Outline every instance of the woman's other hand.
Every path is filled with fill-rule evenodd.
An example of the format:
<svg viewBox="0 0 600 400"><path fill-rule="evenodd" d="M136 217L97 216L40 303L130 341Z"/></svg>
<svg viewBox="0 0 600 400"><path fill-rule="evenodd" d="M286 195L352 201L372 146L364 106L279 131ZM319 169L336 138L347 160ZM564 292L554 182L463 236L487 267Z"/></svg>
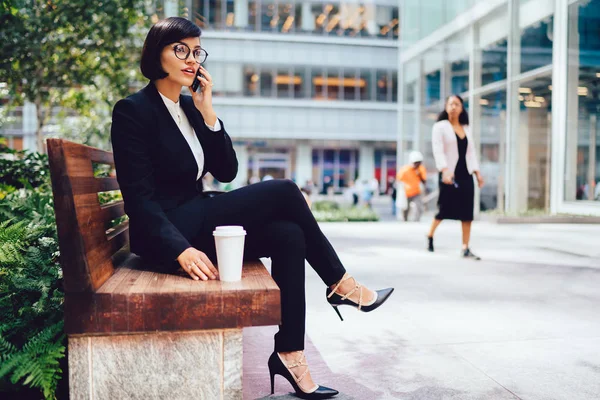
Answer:
<svg viewBox="0 0 600 400"><path fill-rule="evenodd" d="M193 280L198 280L200 279L205 281L209 279L213 280L218 278L218 271L214 266L206 254L192 247L189 247L176 258L183 270L187 272Z"/></svg>
<svg viewBox="0 0 600 400"><path fill-rule="evenodd" d="M476 176L478 183L479 188L481 188L483 187L485 183L483 178L481 174L478 172L477 171Z"/></svg>
<svg viewBox="0 0 600 400"><path fill-rule="evenodd" d="M212 90L213 82L212 77L208 71L202 66L200 66L200 72L204 77L195 76L200 82L200 86L201 90L196 92L192 92L191 86L188 88L192 96L195 106L202 115L206 123L212 126L216 121L216 115L213 109L212 100Z"/></svg>
<svg viewBox="0 0 600 400"><path fill-rule="evenodd" d="M443 170L442 173L442 182L449 185L453 184L454 174L454 173L448 170Z"/></svg>

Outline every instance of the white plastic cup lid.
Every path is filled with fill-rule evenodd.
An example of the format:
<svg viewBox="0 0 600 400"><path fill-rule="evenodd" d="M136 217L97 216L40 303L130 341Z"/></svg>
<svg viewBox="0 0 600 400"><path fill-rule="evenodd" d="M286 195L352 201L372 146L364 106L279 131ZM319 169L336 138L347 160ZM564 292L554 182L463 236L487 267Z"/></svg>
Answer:
<svg viewBox="0 0 600 400"><path fill-rule="evenodd" d="M244 230L243 226L230 225L227 225L223 226L218 226L214 229L217 231L224 230Z"/></svg>
<svg viewBox="0 0 600 400"><path fill-rule="evenodd" d="M233 226L220 226L216 227L213 233L214 236L235 236L246 235L246 232L242 226L235 226L231 225Z"/></svg>

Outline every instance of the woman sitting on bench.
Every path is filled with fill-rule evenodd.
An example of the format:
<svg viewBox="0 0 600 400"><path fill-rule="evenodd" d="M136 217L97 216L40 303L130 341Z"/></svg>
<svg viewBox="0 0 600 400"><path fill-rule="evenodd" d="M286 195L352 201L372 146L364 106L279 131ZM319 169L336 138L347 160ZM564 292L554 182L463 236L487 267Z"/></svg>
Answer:
<svg viewBox="0 0 600 400"><path fill-rule="evenodd" d="M245 258L272 257L272 277L280 288L282 323L275 337L275 350L268 362L272 381L275 373L286 377L301 398L318 399L332 397L339 392L314 384L303 354L305 329L305 258L327 286L327 299L337 312L340 305L351 305L364 312L372 311L385 302L394 289L374 291L358 284L346 271L333 248L320 229L298 187L291 180L272 180L258 183L213 197L203 194L202 178L208 171L221 182L231 182L237 174L238 164L231 140L222 122L216 116L212 103L212 76L201 65L209 55L200 45L200 28L184 18L173 17L160 21L151 28L146 38L141 59L141 71L151 82L140 91L116 103L114 108L111 135L118 180L130 221L131 251L146 259L172 266L173 272L180 267L194 280L218 279L218 272L211 261L217 259L212 231L218 225L242 225L247 232ZM191 96L181 95L183 85L189 88ZM200 90L193 92L191 86L197 78Z"/></svg>

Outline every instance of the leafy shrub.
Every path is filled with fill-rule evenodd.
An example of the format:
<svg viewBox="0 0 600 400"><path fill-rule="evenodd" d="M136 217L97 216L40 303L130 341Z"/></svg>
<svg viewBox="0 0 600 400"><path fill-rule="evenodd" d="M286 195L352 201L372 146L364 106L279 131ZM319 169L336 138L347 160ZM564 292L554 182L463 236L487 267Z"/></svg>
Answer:
<svg viewBox="0 0 600 400"><path fill-rule="evenodd" d="M58 263L59 252L51 190L47 183L34 189L21 189L7 195L0 203L0 384L1 390L18 390L18 386L29 386L40 390L47 399L55 398L56 389L62 374L60 363L65 355L65 338L63 328L63 310L62 271Z"/></svg>
<svg viewBox="0 0 600 400"><path fill-rule="evenodd" d="M339 210L340 208L339 204L337 202L330 200L320 200L322 201L317 201L313 203L311 209L314 211L328 211Z"/></svg>
<svg viewBox="0 0 600 400"><path fill-rule="evenodd" d="M337 203L333 201L320 201L313 203L312 212L318 222L357 222L378 221L379 217L372 209L364 207L342 207Z"/></svg>
<svg viewBox="0 0 600 400"><path fill-rule="evenodd" d="M15 188L36 187L41 185L49 180L48 157L44 154L13 150L0 145L0 154L4 154L0 159L0 183L11 186Z"/></svg>
<svg viewBox="0 0 600 400"><path fill-rule="evenodd" d="M18 392L21 398L26 391L24 386L31 387L48 399L56 398L57 386L62 374L61 364L65 361L65 338L63 326L63 309L62 273L58 261L59 253L52 194L49 179L47 156L35 153L17 152L3 147L0 151L5 156L0 161L0 392Z"/></svg>

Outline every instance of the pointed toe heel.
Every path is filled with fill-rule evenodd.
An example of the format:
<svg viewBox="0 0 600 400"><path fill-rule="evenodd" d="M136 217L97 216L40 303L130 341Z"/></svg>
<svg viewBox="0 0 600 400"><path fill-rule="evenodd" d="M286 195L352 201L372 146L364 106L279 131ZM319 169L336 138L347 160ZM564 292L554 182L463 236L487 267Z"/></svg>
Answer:
<svg viewBox="0 0 600 400"><path fill-rule="evenodd" d="M307 366L304 354L301 355L300 358L293 363L287 366L284 363L281 357L275 352L271 354L271 355L268 361L268 366L271 379L271 394L274 394L274 379L275 375L279 375L285 378L292 386L297 396L303 399L313 400L328 399L338 394L338 391L324 386L317 385L309 392L304 391L299 385L301 381L306 375L308 373L308 369L297 378L289 368L292 368L302 366Z"/></svg>
<svg viewBox="0 0 600 400"><path fill-rule="evenodd" d="M332 306L342 321L343 319L339 310L339 306L346 305L354 307L363 312L370 312L380 307L390 296L394 290L394 288L388 288L375 291L375 297L369 304L363 303L362 286L355 281L355 287L351 290L344 294L336 292L341 284L345 281L352 278L349 274L345 274L344 276L333 289L327 288L326 293L328 303ZM357 291L359 291L359 299L358 303L351 300L348 297Z"/></svg>

